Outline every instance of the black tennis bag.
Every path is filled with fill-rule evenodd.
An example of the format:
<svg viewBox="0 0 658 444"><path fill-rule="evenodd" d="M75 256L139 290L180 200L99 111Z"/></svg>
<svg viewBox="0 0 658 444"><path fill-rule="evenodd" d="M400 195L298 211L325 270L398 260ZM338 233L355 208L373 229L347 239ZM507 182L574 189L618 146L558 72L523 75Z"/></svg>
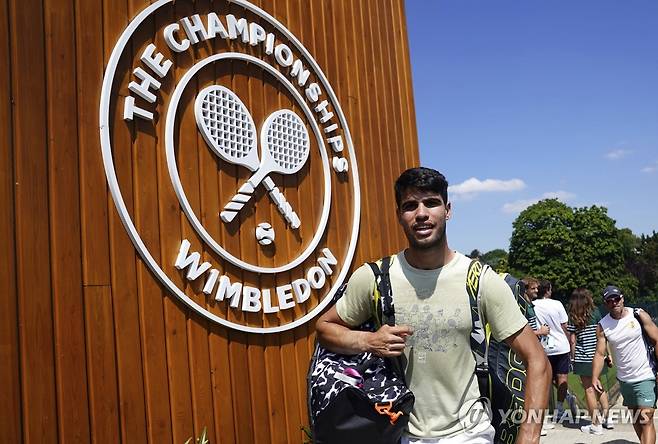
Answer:
<svg viewBox="0 0 658 444"><path fill-rule="evenodd" d="M337 354L327 350L317 343L312 357L307 378L308 388L308 408L313 440L317 444L333 443L344 444L398 444L409 420L409 414L414 404L414 396L406 385L403 374L403 363L399 360L386 359L369 353L354 355ZM376 315L359 329L375 332L381 325L381 320L390 325L394 325L394 311L388 277L389 258L382 259L381 270L377 264L369 263L376 276L373 300ZM345 292L346 285L342 285L332 302L336 302Z"/></svg>
<svg viewBox="0 0 658 444"><path fill-rule="evenodd" d="M480 311L480 303L479 280L484 271L484 266L474 259L469 267L467 278L467 289L471 306L472 322L471 346L476 362L476 370L481 396L487 399L491 410L492 418L491 422L495 430L494 444L514 444L519 431L524 407L526 370L522 361L510 347L504 342L500 342L491 337L486 340L485 328ZM522 296L525 289L522 281L508 274L502 276L512 291L520 310L525 317L529 304Z"/></svg>

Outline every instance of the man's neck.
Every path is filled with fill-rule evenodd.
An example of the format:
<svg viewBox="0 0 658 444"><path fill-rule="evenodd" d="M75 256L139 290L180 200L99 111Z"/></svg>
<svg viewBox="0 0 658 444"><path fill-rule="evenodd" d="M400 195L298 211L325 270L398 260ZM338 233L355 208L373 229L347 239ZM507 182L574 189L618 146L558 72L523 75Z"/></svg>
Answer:
<svg viewBox="0 0 658 444"><path fill-rule="evenodd" d="M455 255L454 251L450 250L446 243L436 248L421 249L410 247L404 251L405 258L412 267L419 269L428 270L437 269L442 267L453 259Z"/></svg>
<svg viewBox="0 0 658 444"><path fill-rule="evenodd" d="M619 317L617 317L611 312L610 311L610 315L613 319L618 320L624 317L626 313L627 308L625 306L621 311Z"/></svg>

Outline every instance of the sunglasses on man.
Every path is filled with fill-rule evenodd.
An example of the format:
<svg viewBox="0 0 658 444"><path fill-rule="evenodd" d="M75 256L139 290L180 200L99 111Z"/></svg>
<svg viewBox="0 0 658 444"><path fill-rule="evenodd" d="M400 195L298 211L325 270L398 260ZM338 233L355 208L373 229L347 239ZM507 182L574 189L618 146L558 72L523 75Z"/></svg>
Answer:
<svg viewBox="0 0 658 444"><path fill-rule="evenodd" d="M620 302L622 298L621 296L613 296L605 299L605 303L609 305L612 304L616 304Z"/></svg>

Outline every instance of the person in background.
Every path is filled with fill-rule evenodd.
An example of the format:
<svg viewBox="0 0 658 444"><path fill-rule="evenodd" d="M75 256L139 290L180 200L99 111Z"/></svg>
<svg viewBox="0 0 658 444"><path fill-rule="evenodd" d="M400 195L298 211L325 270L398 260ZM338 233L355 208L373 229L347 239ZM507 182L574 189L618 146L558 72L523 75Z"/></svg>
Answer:
<svg viewBox="0 0 658 444"><path fill-rule="evenodd" d="M570 368L570 352L569 333L567 329L568 316L561 302L552 299L552 287L549 281L538 287L538 297L534 302L537 319L540 323L548 325L549 333L542 343L551 365L553 382L557 389L557 401L555 421L561 420L565 412L563 404L566 398L570 409L573 420L577 417L578 411L575 396L568 392L568 375Z"/></svg>
<svg viewBox="0 0 658 444"><path fill-rule="evenodd" d="M650 359L642 331L644 326L647 335L654 343L658 343L658 329L647 312L639 310L640 322L635 316L631 307L625 307L623 294L618 287L610 285L604 289L603 298L609 313L598 322L596 352L593 361L592 385L600 393L604 390L599 378L603 368L608 345L617 367L617 378L620 382L620 390L623 397L623 403L632 413L633 425L641 444L656 444L656 431L653 419L656 402L656 375L651 366Z"/></svg>
<svg viewBox="0 0 658 444"><path fill-rule="evenodd" d="M602 318L600 311L594 304L591 292L585 288L581 287L574 290L569 300L568 312L569 318L568 329L570 333L571 355L573 362L573 372L580 377L585 393L588 411L592 420L591 425L581 426L581 432L599 435L603 433L603 428L613 429L614 425L607 419L609 410L608 393L604 390L599 394L592 385L592 363L596 349L596 330L598 323ZM607 370L607 365L602 370ZM601 406L600 412L597 405Z"/></svg>
<svg viewBox="0 0 658 444"><path fill-rule="evenodd" d="M546 325L539 325L536 316L533 303L537 298L539 287L539 281L532 277L526 277L522 279L525 288L524 297L529 304L528 309L526 313L526 317L531 328L535 334L540 340L549 334L549 327Z"/></svg>

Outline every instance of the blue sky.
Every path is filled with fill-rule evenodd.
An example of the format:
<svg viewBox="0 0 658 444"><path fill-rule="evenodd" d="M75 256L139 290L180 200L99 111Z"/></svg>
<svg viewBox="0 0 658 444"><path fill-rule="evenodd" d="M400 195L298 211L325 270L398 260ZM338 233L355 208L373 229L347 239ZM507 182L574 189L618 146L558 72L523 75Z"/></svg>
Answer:
<svg viewBox="0 0 658 444"><path fill-rule="evenodd" d="M468 254L474 247L483 252L496 248L508 249L514 219L524 207L544 197L557 197L570 206L604 205L619 228L629 227L636 235L658 231L658 1L652 0L431 0L406 0L406 8L421 163L445 173L451 185L453 218L447 229L451 247Z"/></svg>

